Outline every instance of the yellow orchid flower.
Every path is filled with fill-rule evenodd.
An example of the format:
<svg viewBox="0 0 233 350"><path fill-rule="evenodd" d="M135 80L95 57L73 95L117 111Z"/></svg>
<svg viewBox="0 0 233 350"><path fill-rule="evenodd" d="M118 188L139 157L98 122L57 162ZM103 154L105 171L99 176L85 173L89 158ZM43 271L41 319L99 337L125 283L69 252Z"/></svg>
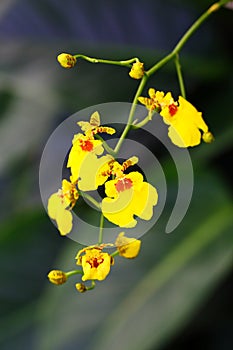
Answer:
<svg viewBox="0 0 233 350"><path fill-rule="evenodd" d="M99 133L106 133L111 135L115 133L115 128L100 126L100 117L97 111L91 115L89 122L81 121L77 123L81 128L84 134L79 133L74 136L72 143L72 147L69 154L68 160L67 167L70 168L72 181L77 181L81 177L82 180L79 184L79 188L84 191L96 189L99 185L102 185L101 181L96 180L96 184L88 187L86 186L89 180L89 177L92 176L92 183L94 182L93 178L98 170L107 160L106 158L98 159L97 156L102 154L104 151L101 140L96 140L94 136ZM82 175L80 173L82 167ZM92 170L90 173L90 168Z"/></svg>
<svg viewBox="0 0 233 350"><path fill-rule="evenodd" d="M198 145L201 141L202 136L200 130L202 130L204 134L208 133L208 127L204 121L202 117L202 113L197 111L195 107L183 97L179 96L178 106L171 104L162 108L160 114L163 118L164 122L169 125L168 131L168 135L174 144L180 147L189 147Z"/></svg>
<svg viewBox="0 0 233 350"><path fill-rule="evenodd" d="M94 137L85 135L84 135L80 133L75 135L72 142L73 144L69 154L67 165L68 168L70 168L72 181L74 182L78 180L79 178L80 169L82 165L83 162L88 155L92 153L95 155L100 155L104 152L104 148L102 146L102 141L100 140L95 140Z"/></svg>
<svg viewBox="0 0 233 350"><path fill-rule="evenodd" d="M174 100L170 92L166 93L150 88L148 92L150 98L144 97L139 97L138 99L140 103L144 104L149 111L149 117L153 111L158 111L163 118L165 123L169 125L168 131L168 135L173 143L179 147L188 147L195 146L201 143L201 137L204 142L210 143L214 140L213 135L209 132L208 127L202 117L202 113L197 111L195 107L183 97L179 96L178 102ZM203 133L203 136L200 131L200 129Z"/></svg>
<svg viewBox="0 0 233 350"><path fill-rule="evenodd" d="M110 271L110 266L114 264L114 260L113 259L108 253L104 252L102 252L102 248L100 247L87 247L78 252L78 253L76 257L77 261L77 265L81 265L83 269L83 274L82 279L83 281L90 280L98 280L100 281L105 279L109 273Z"/></svg>
<svg viewBox="0 0 233 350"><path fill-rule="evenodd" d="M107 196L102 200L102 211L104 216L111 222L121 227L135 227L138 221L134 218L134 214L144 220L150 220L153 214L153 206L157 205L158 197L157 190L153 186L148 183L143 181L143 176L138 172L131 172L131 173L118 177L105 183L105 192Z"/></svg>

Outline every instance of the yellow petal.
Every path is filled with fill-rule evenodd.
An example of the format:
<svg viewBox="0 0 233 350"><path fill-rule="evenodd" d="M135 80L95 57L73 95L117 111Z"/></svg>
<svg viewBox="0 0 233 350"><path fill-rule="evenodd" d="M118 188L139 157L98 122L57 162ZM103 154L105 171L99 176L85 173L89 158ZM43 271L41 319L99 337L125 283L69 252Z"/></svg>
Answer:
<svg viewBox="0 0 233 350"><path fill-rule="evenodd" d="M174 123L174 125L170 126L168 130L168 135L169 137L176 146L181 147L189 147L198 145L201 141L201 134L199 130L199 129L194 126L188 125L183 125L178 123Z"/></svg>
<svg viewBox="0 0 233 350"><path fill-rule="evenodd" d="M141 241L134 238L129 238L124 236L124 232L121 232L118 236L115 243L118 250L120 256L131 259L131 258L135 258L138 254L140 250L141 242Z"/></svg>
<svg viewBox="0 0 233 350"><path fill-rule="evenodd" d="M157 191L151 184L144 182L143 183L140 191L135 190L133 200L131 205L135 208L134 213L135 211L135 215L139 216L140 218L145 220L149 220L152 218L153 214L153 208L157 203L158 199L158 195Z"/></svg>
<svg viewBox="0 0 233 350"><path fill-rule="evenodd" d="M203 132L207 132L208 131L208 127L204 121L202 117L202 113L197 111L195 107L189 102L181 96L179 96L179 112L182 116L183 117L183 121L189 122L195 124L197 128L201 129Z"/></svg>
<svg viewBox="0 0 233 350"><path fill-rule="evenodd" d="M72 227L72 215L70 211L66 209L61 209L56 218L57 225L61 235L66 235L71 231Z"/></svg>
<svg viewBox="0 0 233 350"><path fill-rule="evenodd" d="M113 160L113 157L109 155L104 156L99 158L93 153L89 153L85 158L82 163L80 167L79 174L80 179L78 185L79 185L79 189L83 191L88 191L97 189L99 185L100 186L107 180L109 176L108 174L104 175L103 172L106 169L104 168L108 169L108 165L109 161Z"/></svg>
<svg viewBox="0 0 233 350"><path fill-rule="evenodd" d="M121 227L125 227L129 228L134 227L136 226L137 222L134 218L134 208L132 207L133 189L130 189L123 192L120 192L118 197L113 199L108 197L103 199L102 204L102 211L104 216L111 222Z"/></svg>
<svg viewBox="0 0 233 350"><path fill-rule="evenodd" d="M65 235L69 233L71 231L72 227L72 215L70 211L66 209L67 205L58 194L59 193L55 193L50 196L48 203L48 215L57 222L58 230L60 231L61 235Z"/></svg>
<svg viewBox="0 0 233 350"><path fill-rule="evenodd" d="M60 210L61 206L62 207L65 209L67 207L66 203L62 203L62 201L58 193L54 193L49 197L48 204L48 214L52 219L56 219L57 215Z"/></svg>

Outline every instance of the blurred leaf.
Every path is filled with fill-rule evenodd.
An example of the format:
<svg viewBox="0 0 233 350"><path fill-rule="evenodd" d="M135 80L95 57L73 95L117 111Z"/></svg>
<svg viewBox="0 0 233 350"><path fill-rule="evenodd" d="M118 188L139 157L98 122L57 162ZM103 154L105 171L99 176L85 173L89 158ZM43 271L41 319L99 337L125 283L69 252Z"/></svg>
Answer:
<svg viewBox="0 0 233 350"><path fill-rule="evenodd" d="M3 221L0 226L0 246L1 256L0 273L1 277L0 304L1 313L0 318L0 342L6 338L10 338L12 333L17 335L25 327L31 328L32 320L25 315L32 316L36 298L38 297L42 290L45 282L45 277L60 245L61 241L51 234L48 236L47 232L52 230L52 224L46 215L39 210L26 210L14 215L13 221L11 216Z"/></svg>

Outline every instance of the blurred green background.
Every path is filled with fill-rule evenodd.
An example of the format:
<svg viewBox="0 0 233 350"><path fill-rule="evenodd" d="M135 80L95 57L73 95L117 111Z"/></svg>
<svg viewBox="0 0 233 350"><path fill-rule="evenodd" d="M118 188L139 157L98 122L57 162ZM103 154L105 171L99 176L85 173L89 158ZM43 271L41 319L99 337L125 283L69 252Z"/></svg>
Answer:
<svg viewBox="0 0 233 350"><path fill-rule="evenodd" d="M107 280L99 284L93 292L78 294L74 289L75 278L65 285L58 288L48 283L46 276L49 270L56 268L67 270L74 267L74 256L80 247L74 242L60 236L48 217L41 203L38 180L40 158L47 140L54 129L67 117L77 111L95 104L114 101L131 102L138 83L129 78L127 69L81 62L72 70L64 70L56 63L56 56L61 52L82 53L95 57L122 59L138 56L149 67L171 50L188 27L212 2L173 0L145 1L119 0L107 1L3 0L0 4L0 185L1 193L0 260L0 350L59 350L88 349L166 350L197 349L230 350L233 344L233 307L232 298L233 284L232 185L231 154L233 130L232 119L233 84L232 64L233 12L224 8L211 17L195 34L182 51L181 58L188 98L203 114L217 140L211 145L204 144L190 151L195 173L195 184L192 203L182 223L172 234L166 235L164 231L176 195L177 179L173 163L164 150L159 155L168 179L168 198L164 213L154 228L142 238L142 252L136 260L128 261L119 258ZM176 96L179 92L174 66L169 63L148 84L164 91L172 90Z"/></svg>

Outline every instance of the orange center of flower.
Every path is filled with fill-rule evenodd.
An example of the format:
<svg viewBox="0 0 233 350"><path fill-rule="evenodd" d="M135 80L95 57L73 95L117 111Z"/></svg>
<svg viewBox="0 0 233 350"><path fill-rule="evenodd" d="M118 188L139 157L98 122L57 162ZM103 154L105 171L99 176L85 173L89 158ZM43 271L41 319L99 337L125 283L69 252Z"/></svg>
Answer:
<svg viewBox="0 0 233 350"><path fill-rule="evenodd" d="M98 258L94 257L90 259L86 262L90 264L91 268L98 268L98 267L102 262L103 264L104 259L102 258Z"/></svg>
<svg viewBox="0 0 233 350"><path fill-rule="evenodd" d="M87 141L80 140L80 147L81 147L83 151L85 151L89 152L93 150L93 143L89 140L85 140Z"/></svg>
<svg viewBox="0 0 233 350"><path fill-rule="evenodd" d="M127 178L125 178L118 180L118 181L115 185L117 192L122 192L126 190L131 188L133 185L132 180Z"/></svg>
<svg viewBox="0 0 233 350"><path fill-rule="evenodd" d="M174 104L172 104L168 106L170 115L173 116L175 115L178 109L178 107Z"/></svg>

